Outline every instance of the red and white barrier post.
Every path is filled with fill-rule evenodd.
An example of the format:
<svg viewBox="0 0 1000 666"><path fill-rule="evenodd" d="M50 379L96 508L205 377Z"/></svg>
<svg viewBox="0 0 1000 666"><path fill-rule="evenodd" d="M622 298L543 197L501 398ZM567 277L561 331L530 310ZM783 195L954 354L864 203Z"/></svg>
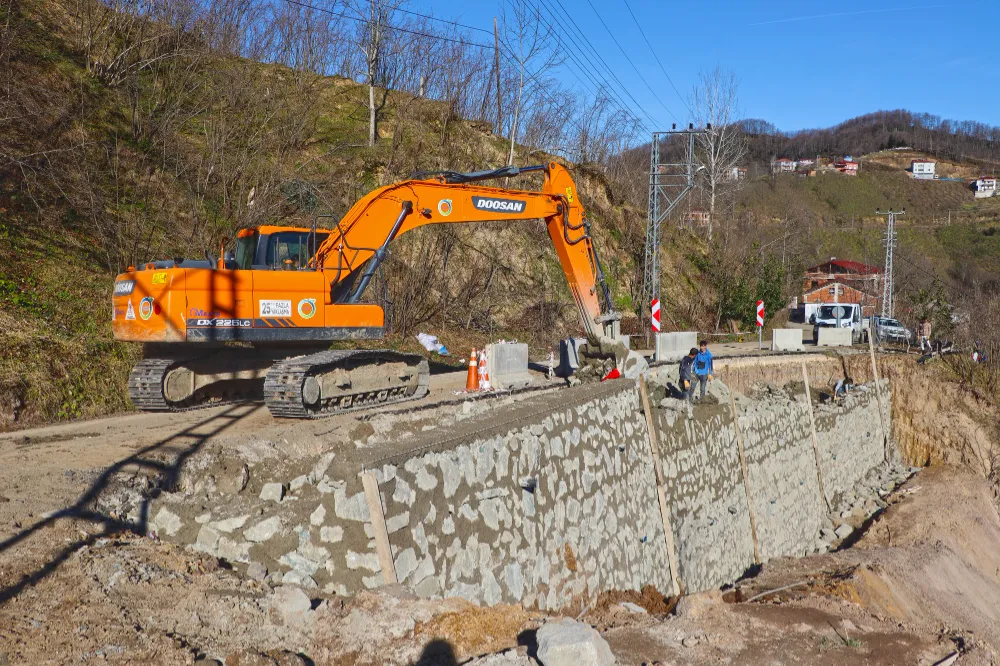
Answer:
<svg viewBox="0 0 1000 666"><path fill-rule="evenodd" d="M762 350L762 332L764 324L765 313L764 302L758 299L756 309L756 320L759 336L759 350Z"/></svg>

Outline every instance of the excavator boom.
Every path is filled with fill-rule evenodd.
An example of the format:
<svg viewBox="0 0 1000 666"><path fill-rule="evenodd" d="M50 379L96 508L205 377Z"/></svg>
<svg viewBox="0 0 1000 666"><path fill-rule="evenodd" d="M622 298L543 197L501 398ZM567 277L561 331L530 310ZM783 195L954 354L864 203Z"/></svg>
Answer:
<svg viewBox="0 0 1000 666"><path fill-rule="evenodd" d="M574 181L564 167L553 162L545 167L512 168L471 174L446 173L424 180L408 180L376 190L357 202L340 221L336 228L319 246L312 265L332 274L331 293L333 302L357 303L372 274L384 258L389 243L401 234L428 224L448 224L491 221L544 220L568 282L588 337L595 338L601 335L602 316L610 314L610 305L601 269ZM477 181L544 169L545 179L541 192L482 186Z"/></svg>

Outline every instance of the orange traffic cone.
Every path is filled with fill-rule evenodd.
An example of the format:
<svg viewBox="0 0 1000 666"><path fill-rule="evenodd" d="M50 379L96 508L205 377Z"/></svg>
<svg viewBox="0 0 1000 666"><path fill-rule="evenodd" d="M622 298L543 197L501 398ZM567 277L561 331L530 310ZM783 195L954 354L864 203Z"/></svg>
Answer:
<svg viewBox="0 0 1000 666"><path fill-rule="evenodd" d="M477 357L477 350L473 349L469 359L468 371L466 387L466 391L474 391L479 389L479 377Z"/></svg>
<svg viewBox="0 0 1000 666"><path fill-rule="evenodd" d="M479 358L479 390L491 390L491 386L487 366L487 355L485 349L481 351Z"/></svg>

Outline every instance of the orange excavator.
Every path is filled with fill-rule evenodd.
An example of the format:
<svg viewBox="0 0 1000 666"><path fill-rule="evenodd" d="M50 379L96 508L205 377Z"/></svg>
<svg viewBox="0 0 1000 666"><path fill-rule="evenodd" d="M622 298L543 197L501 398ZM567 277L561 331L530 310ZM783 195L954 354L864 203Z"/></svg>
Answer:
<svg viewBox="0 0 1000 666"><path fill-rule="evenodd" d="M470 173L445 172L427 173L376 190L359 200L332 229L264 226L239 231L235 251L199 260L184 259L153 261L116 276L113 291L113 336L118 340L145 343L144 358L132 370L128 386L132 402L143 411L174 411L245 398L261 389L269 410L277 417L314 418L379 404L419 398L428 391L429 369L426 357L389 350L329 350L330 341L380 339L385 331L383 307L361 299L387 254L389 243L402 234L427 224L543 219L566 276L588 338L595 343L617 323L575 183L564 166L552 164ZM480 182L536 171L545 172L541 192L482 186Z"/></svg>

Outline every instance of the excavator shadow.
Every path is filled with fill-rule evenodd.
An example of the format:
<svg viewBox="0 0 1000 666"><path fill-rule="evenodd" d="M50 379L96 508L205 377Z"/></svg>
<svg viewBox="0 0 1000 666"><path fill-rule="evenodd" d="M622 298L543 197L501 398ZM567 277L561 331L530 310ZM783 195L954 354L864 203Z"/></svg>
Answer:
<svg viewBox="0 0 1000 666"><path fill-rule="evenodd" d="M121 472L140 471L151 472L155 479L155 487L170 488L177 484L185 463L211 439L229 429L259 407L253 404L241 404L228 407L172 435L150 445L104 469L96 480L72 505L52 513L43 519L0 542L0 557L16 546L25 543L34 536L43 541L59 519L67 518L88 523L98 531L86 530L86 536L75 539L47 557L45 563L22 576L15 582L0 588L0 605L5 603L54 572L78 549L95 544L97 540L124 533L146 535L149 518L149 496L143 499L136 520L130 520L103 513L97 508L103 493L112 491L116 476Z"/></svg>

